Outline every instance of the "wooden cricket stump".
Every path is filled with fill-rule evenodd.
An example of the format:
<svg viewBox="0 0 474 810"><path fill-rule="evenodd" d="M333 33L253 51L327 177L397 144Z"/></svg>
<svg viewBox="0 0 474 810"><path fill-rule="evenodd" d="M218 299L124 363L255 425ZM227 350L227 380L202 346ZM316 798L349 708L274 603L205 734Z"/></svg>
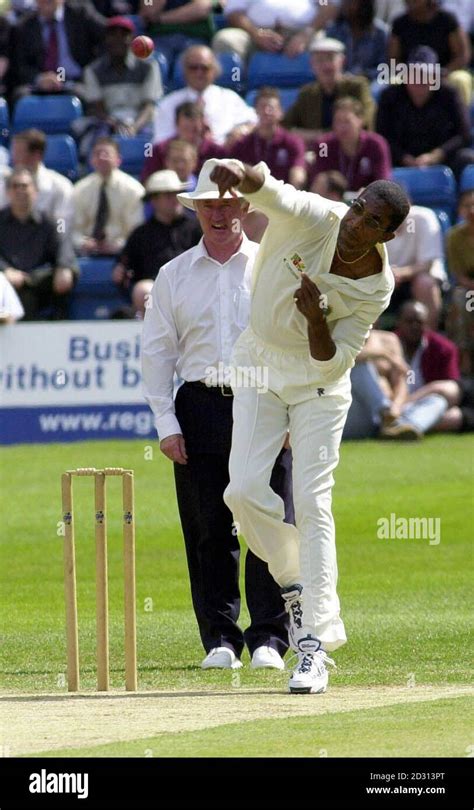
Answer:
<svg viewBox="0 0 474 810"><path fill-rule="evenodd" d="M134 474L132 470L120 468L79 468L64 472L61 478L63 519L65 528L64 541L64 570L65 588L68 691L75 692L80 690L80 676L75 551L74 529L73 476L94 476L95 510L96 579L97 674L97 691L109 691L108 581L107 562L107 516L106 481L108 476L122 476L124 585L125 669L125 686L127 691L137 691L136 615L135 538L134 501Z"/></svg>

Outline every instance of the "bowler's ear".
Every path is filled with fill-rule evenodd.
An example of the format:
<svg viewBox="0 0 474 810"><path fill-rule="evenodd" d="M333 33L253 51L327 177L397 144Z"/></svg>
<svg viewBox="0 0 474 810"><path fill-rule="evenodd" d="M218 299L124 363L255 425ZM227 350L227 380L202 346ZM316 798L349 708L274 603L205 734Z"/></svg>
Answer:
<svg viewBox="0 0 474 810"><path fill-rule="evenodd" d="M382 243L385 243L390 241L394 239L396 235L394 232L386 232L383 237L379 240L381 244Z"/></svg>

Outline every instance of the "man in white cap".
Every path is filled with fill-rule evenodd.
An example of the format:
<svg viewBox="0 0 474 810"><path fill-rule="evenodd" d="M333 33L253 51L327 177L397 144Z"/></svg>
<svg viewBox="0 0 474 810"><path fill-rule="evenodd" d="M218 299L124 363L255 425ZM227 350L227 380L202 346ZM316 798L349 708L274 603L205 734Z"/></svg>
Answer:
<svg viewBox="0 0 474 810"><path fill-rule="evenodd" d="M337 39L316 35L310 45L311 65L317 80L302 87L295 102L287 111L281 124L302 137L308 143L331 129L332 122L333 106L336 100L349 96L360 101L364 111L364 124L372 130L375 108L368 80L363 76L357 76L344 72L345 56L345 45Z"/></svg>
<svg viewBox="0 0 474 810"><path fill-rule="evenodd" d="M283 599L290 616L289 639L299 661L289 681L290 693L321 693L327 689L329 652L336 649L347 641L336 590L337 572L334 523L331 510L331 493L343 427L351 400L350 371L374 323L388 304L394 285L385 246L409 212L409 202L400 185L384 180L371 183L350 207L295 188L272 177L265 163L252 167L234 160L221 160L211 175L222 194L239 191L270 219L256 261L249 328L238 338L232 360L243 383L234 391L234 424L230 462L230 483L224 496L250 548L269 564L270 571L281 586ZM292 452L296 527L284 524L282 503L269 486L272 459L289 429ZM269 370L266 390L244 383L258 364Z"/></svg>
<svg viewBox="0 0 474 810"><path fill-rule="evenodd" d="M144 310L145 298L148 294L161 266L198 243L202 235L199 224L194 217L185 215L183 207L176 197L178 193L188 188L187 183L181 182L176 172L169 170L161 170L150 175L145 185L144 202L149 202L153 212L151 217L143 224L136 227L129 236L113 273L114 281L130 291L134 307L139 311Z"/></svg>
<svg viewBox="0 0 474 810"><path fill-rule="evenodd" d="M234 526L231 512L223 501L223 493L229 481L228 467L232 430L233 381L230 377L229 360L234 343L248 323L251 278L258 245L247 239L241 227L249 206L239 193L226 195L220 200L217 186L210 181L210 173L219 161L211 158L202 167L195 192L178 194L178 201L195 211L204 236L198 244L162 267L153 288L144 323L142 350L144 393L154 413L161 451L173 462L178 505L186 549L193 605L206 655L202 668L238 668L244 644L249 648L254 668L285 668L282 658L288 647L287 622L278 586L270 575L266 564L249 551L245 565L246 597L251 620L250 627L243 632L237 624L240 610L238 527ZM275 453L272 484L286 503L287 520L293 519L291 493L291 465L282 441ZM173 402L173 380L175 372L184 381Z"/></svg>

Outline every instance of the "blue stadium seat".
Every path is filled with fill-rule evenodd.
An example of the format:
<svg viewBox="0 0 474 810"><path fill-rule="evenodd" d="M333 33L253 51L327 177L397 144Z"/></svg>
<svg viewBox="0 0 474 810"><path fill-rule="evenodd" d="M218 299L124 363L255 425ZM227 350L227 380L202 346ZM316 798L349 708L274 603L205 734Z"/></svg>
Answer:
<svg viewBox="0 0 474 810"><path fill-rule="evenodd" d="M279 92L280 94L282 107L285 112L289 109L296 100L299 92L299 88L279 88ZM258 91L257 89L253 89L246 94L245 99L250 106L255 106L255 101Z"/></svg>
<svg viewBox="0 0 474 810"><path fill-rule="evenodd" d="M20 99L16 104L13 115L13 132L17 132L34 127L43 131L47 134L71 134L71 124L83 115L83 110L81 102L76 96L62 95L32 95Z"/></svg>
<svg viewBox="0 0 474 810"><path fill-rule="evenodd" d="M112 280L112 272L117 260L113 257L82 257L77 260L80 268L80 276L72 294L69 311L69 317L73 320L97 320L110 318L113 312L128 303L128 299L122 294Z"/></svg>
<svg viewBox="0 0 474 810"><path fill-rule="evenodd" d="M76 143L70 135L50 135L47 139L47 144L44 158L44 162L47 167L61 173L73 182L77 179L78 173L78 157Z"/></svg>
<svg viewBox="0 0 474 810"><path fill-rule="evenodd" d="M121 15L124 16L134 24L135 28L135 36L139 35L144 34L145 30L145 25L142 17L138 14Z"/></svg>
<svg viewBox="0 0 474 810"><path fill-rule="evenodd" d="M456 182L451 169L445 166L435 166L423 168L406 168L402 167L394 169L392 174L393 180L403 186L409 194L414 204L444 210L452 223L455 214L457 202Z"/></svg>
<svg viewBox="0 0 474 810"><path fill-rule="evenodd" d="M119 144L122 160L121 169L134 177L139 178L142 170L145 158L145 150L146 144L152 143L152 135L147 136L141 135L129 138L118 136L114 136L114 140Z"/></svg>
<svg viewBox="0 0 474 810"><path fill-rule="evenodd" d="M169 65L168 60L165 54L155 48L152 54L152 56L158 64L160 70L163 87L164 92L166 93L168 84L169 76Z"/></svg>
<svg viewBox="0 0 474 810"><path fill-rule="evenodd" d="M462 173L460 181L460 186L459 190L461 193L465 191L474 189L474 165L466 166Z"/></svg>
<svg viewBox="0 0 474 810"><path fill-rule="evenodd" d="M451 220L445 210L437 208L432 209L437 216L437 217L441 227L443 235L443 237L451 226Z"/></svg>
<svg viewBox="0 0 474 810"><path fill-rule="evenodd" d="M10 132L10 128L9 113L8 106L6 100L2 97L0 97L0 145L6 146L8 143Z"/></svg>
<svg viewBox="0 0 474 810"><path fill-rule="evenodd" d="M216 32L228 26L228 22L225 14L216 12L213 15L213 19Z"/></svg>
<svg viewBox="0 0 474 810"><path fill-rule="evenodd" d="M229 88L239 93L243 93L245 88L245 67L240 56L235 53L223 53L216 56L222 68L222 73L216 80L216 84L223 87ZM173 90L179 89L185 86L185 81L184 74L181 63L181 60L177 60L175 64L172 85Z"/></svg>
<svg viewBox="0 0 474 810"><path fill-rule="evenodd" d="M249 90L266 85L280 87L300 87L304 84L315 80L314 74L311 68L310 55L306 53L294 58L290 58L282 54L276 54L257 52L251 57L248 68L247 86Z"/></svg>

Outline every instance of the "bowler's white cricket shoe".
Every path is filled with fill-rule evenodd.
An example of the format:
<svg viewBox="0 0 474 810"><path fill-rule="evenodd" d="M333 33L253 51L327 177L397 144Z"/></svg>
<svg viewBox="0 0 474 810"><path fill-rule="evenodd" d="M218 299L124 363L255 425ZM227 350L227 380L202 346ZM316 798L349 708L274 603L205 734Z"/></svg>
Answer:
<svg viewBox="0 0 474 810"><path fill-rule="evenodd" d="M268 646L261 646L256 648L252 656L251 663L251 668L258 669L264 668L271 669L283 670L285 666L284 662L277 650Z"/></svg>
<svg viewBox="0 0 474 810"><path fill-rule="evenodd" d="M225 647L215 647L217 648L212 648L208 654L202 662L201 667L203 669L219 668L220 669L237 669L242 667L242 663L236 656L232 649Z"/></svg>
<svg viewBox="0 0 474 810"><path fill-rule="evenodd" d="M289 680L289 692L297 694L320 694L326 691L328 683L328 673L326 665L336 666L334 662L321 647L319 640L311 636L307 636L299 641L298 663Z"/></svg>
<svg viewBox="0 0 474 810"><path fill-rule="evenodd" d="M298 652L297 636L301 634L303 623L303 616L301 596L302 587L299 583L281 590L281 594L285 604L285 609L289 616L289 625L288 632L290 648Z"/></svg>

